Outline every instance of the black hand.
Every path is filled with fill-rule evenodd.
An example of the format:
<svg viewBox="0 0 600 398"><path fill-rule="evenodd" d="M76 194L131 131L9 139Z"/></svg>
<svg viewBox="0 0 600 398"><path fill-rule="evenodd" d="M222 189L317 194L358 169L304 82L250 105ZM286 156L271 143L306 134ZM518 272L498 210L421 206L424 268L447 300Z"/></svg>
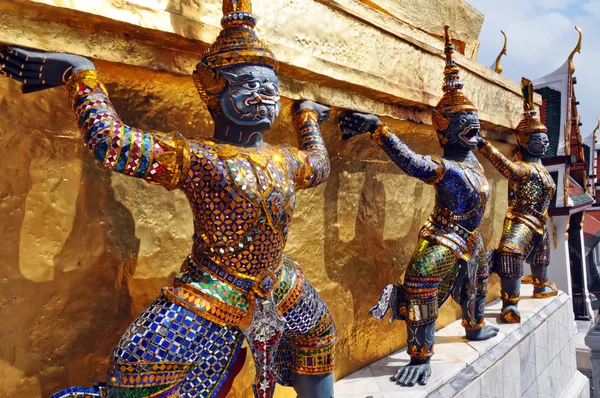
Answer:
<svg viewBox="0 0 600 398"><path fill-rule="evenodd" d="M357 113L355 112L349 112L340 119L340 127L343 134L341 139L347 140L357 135L375 131L375 129L381 125L381 122L378 116L374 115Z"/></svg>
<svg viewBox="0 0 600 398"><path fill-rule="evenodd" d="M321 124L325 122L329 118L331 110L330 108L326 106L312 101L303 100L299 101L295 104L295 113L297 113L304 109L311 109L318 114L318 123Z"/></svg>
<svg viewBox="0 0 600 398"><path fill-rule="evenodd" d="M484 146L487 141L484 138L480 136L478 136L477 139L477 147L480 149Z"/></svg>
<svg viewBox="0 0 600 398"><path fill-rule="evenodd" d="M91 70L95 69L93 63L86 58L70 54L54 53L50 53L39 51L26 50L14 47L5 47L0 49L0 73L18 81L23 83L22 89L23 93L29 93L63 85L70 76L79 70Z"/></svg>

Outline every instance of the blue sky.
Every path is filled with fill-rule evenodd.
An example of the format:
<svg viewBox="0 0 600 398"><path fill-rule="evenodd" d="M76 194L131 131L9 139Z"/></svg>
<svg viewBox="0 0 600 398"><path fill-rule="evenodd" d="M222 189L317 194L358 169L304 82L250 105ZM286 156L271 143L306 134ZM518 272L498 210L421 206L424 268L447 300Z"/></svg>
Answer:
<svg viewBox="0 0 600 398"><path fill-rule="evenodd" d="M578 35L574 28L577 24L583 31L583 42L581 54L576 54L574 58L578 83L575 87L577 98L580 102L579 110L583 124L581 132L584 137L592 133L597 124L596 117L600 117L599 97L600 91L600 12L600 0L466 0L486 16L480 38L479 62L485 65L493 64L503 44L501 29L509 36L508 55L503 58L502 64L504 68L503 75L518 82L524 76L532 80L545 76L560 67L566 60L577 43Z"/></svg>

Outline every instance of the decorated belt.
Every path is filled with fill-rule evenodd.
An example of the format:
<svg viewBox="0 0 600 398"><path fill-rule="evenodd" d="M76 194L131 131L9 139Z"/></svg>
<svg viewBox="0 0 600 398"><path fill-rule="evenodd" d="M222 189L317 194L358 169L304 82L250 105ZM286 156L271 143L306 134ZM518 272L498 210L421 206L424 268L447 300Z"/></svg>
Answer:
<svg viewBox="0 0 600 398"><path fill-rule="evenodd" d="M466 241L477 238L478 229L471 231L463 227L457 223L452 220L447 219L444 215L434 213L434 214L429 217L428 222L433 226L437 226L444 230L448 231L452 231L462 238Z"/></svg>
<svg viewBox="0 0 600 398"><path fill-rule="evenodd" d="M458 224L444 218L443 216L434 214L428 218L420 232L420 238L431 239L453 251L457 257L464 259L465 261L469 261L473 255L476 248L480 241L481 237L478 229L470 231Z"/></svg>
<svg viewBox="0 0 600 398"><path fill-rule="evenodd" d="M476 206L467 212L465 213L456 213L444 207L440 204L436 202L436 206L434 208L432 216L436 218L439 216L447 220L458 221L463 221L468 220L474 217L474 213L475 213L481 209L481 205L480 204Z"/></svg>
<svg viewBox="0 0 600 398"><path fill-rule="evenodd" d="M280 263L274 271L266 270L263 275L257 278L239 273L226 270L223 266L216 263L206 256L196 253L194 253L184 265L181 272L185 272L187 267L196 267L202 271L208 273L217 279L243 292L253 292L260 297L267 297L274 289L282 274L283 267Z"/></svg>
<svg viewBox="0 0 600 398"><path fill-rule="evenodd" d="M515 201L515 202L510 203L509 207L509 211L516 215L522 215L534 217L542 227L544 225L547 215L547 210L544 212L539 212L534 209L529 205L522 204Z"/></svg>

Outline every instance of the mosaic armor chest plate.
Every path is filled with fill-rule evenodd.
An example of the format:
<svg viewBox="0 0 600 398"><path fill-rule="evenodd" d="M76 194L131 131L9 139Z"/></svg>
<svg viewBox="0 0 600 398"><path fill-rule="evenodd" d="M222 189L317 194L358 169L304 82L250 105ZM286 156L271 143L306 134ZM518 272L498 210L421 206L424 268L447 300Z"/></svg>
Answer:
<svg viewBox="0 0 600 398"><path fill-rule="evenodd" d="M527 173L522 180L509 180L509 215L534 227L534 229L541 233L544 226L548 209L556 188L553 180L548 171L543 166L534 163L518 162Z"/></svg>
<svg viewBox="0 0 600 398"><path fill-rule="evenodd" d="M273 147L267 144L257 149L242 149L228 145L221 145L206 141L191 146L191 184L185 190L191 205L194 217L194 239L193 256L198 263L207 258L232 275L242 276L251 279L259 279L266 273L276 273L281 263L282 254L295 205L294 171L290 156L284 147Z"/></svg>
<svg viewBox="0 0 600 398"><path fill-rule="evenodd" d="M461 258L469 260L480 243L479 227L484 215L489 196L490 189L482 167L474 155L470 154L464 162L460 162L444 159L444 177L435 184L436 196L436 204L433 212L427 221L421 232L421 236L432 239L454 251Z"/></svg>

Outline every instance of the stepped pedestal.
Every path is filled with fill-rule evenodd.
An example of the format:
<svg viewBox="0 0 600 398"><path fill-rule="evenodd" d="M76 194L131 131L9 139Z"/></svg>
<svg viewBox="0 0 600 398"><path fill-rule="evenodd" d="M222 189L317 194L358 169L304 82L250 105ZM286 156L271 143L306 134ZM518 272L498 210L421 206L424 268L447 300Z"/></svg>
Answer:
<svg viewBox="0 0 600 398"><path fill-rule="evenodd" d="M589 397L589 380L577 370L574 336L577 332L570 297L564 293L552 298L540 300L532 299L533 286L523 285L520 307L522 319L522 324L500 324L500 333L496 338L481 342L469 342L464 337L464 330L458 321L436 332L435 354L432 360L432 375L427 386L401 387L388 380L398 367L408 364L409 358L405 350L394 353L346 377L335 384L335 398L421 398L425 397L446 398L452 397L467 398L475 397L492 398L535 398ZM488 304L486 311L486 323L496 325L501 306L500 299Z"/></svg>

